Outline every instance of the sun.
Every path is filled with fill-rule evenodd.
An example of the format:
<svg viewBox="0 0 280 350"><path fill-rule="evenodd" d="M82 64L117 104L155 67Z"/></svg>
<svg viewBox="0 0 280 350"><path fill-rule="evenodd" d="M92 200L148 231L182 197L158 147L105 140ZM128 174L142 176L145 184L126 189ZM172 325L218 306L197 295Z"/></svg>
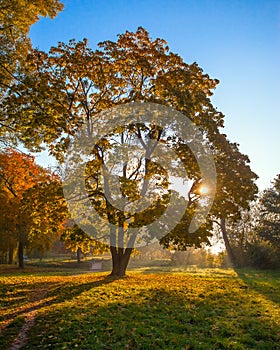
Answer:
<svg viewBox="0 0 280 350"><path fill-rule="evenodd" d="M203 186L200 187L199 191L201 195L205 195L209 193L209 188L208 187L203 185Z"/></svg>

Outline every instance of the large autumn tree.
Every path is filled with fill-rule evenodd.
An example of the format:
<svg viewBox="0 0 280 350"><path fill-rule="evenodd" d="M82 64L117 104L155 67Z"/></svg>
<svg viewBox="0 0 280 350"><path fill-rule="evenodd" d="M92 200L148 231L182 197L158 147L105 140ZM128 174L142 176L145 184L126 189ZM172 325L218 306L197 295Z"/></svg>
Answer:
<svg viewBox="0 0 280 350"><path fill-rule="evenodd" d="M171 107L181 113L195 124L200 130L204 145L211 148L217 171L217 191L211 214L200 232L189 234L188 228L202 195L199 186L204 182L196 158L189 147L190 139L184 140L172 129L172 125L165 130L154 124L135 124L134 121L106 135L93 146L93 156L87 167L88 190L94 206L99 208L100 215L107 215L109 222L116 223L121 234L126 228L127 219L109 203L100 188L99 171L105 167L106 153L115 152L124 139L130 139L132 144L138 139L144 151L144 160L139 156L130 172L124 163L118 175L122 190L121 197L136 200L139 195L146 193L147 186L143 186L139 193L138 174L147 179L159 173L163 187L168 185L162 169L158 164L150 160L153 150L152 141L165 144L181 158L191 185L188 193L189 203L178 226L173 229L160 241L166 246L172 244L182 249L190 245L200 246L202 242L208 242L213 220L218 219L224 231L227 217L237 216L242 207L246 207L257 191L254 181L257 176L250 170L248 157L241 154L236 144L230 143L221 131L224 115L213 107L210 98L219 80L209 78L196 63L188 64L178 55L170 52L166 42L161 39L152 40L146 30L140 27L135 33L127 32L119 36L117 42L107 41L99 44L99 49L94 51L88 45L87 40L79 42L72 41L68 44L60 43L47 53L35 50L29 56L22 79L13 85L5 101L5 116L9 122L9 126L17 131L17 137L30 149L39 149L43 142L59 161L63 161L66 150L75 135L84 127L88 139L98 126L100 113L114 107L129 103L148 102ZM119 247L112 241L113 275L124 275L132 247ZM151 215L156 217L156 211L165 210L169 194L168 189L158 200ZM204 203L211 198L203 197ZM178 203L183 199L178 195Z"/></svg>

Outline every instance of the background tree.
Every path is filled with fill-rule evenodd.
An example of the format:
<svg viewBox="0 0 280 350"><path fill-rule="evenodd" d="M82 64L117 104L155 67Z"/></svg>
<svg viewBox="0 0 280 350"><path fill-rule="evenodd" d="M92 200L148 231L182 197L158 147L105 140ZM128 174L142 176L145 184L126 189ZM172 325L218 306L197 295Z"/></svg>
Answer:
<svg viewBox="0 0 280 350"><path fill-rule="evenodd" d="M248 253L251 265L262 268L280 268L280 193L280 175L278 174L274 180L272 186L261 193L259 199L260 209L255 228L255 233L257 237L256 241L249 245Z"/></svg>
<svg viewBox="0 0 280 350"><path fill-rule="evenodd" d="M44 181L36 184L25 192L22 199L20 207L21 215L26 218L27 244L28 252L37 251L42 259L44 253L49 250L54 242L59 239L62 233L65 229L65 223L68 211L63 194L61 181L57 175L50 173Z"/></svg>
<svg viewBox="0 0 280 350"><path fill-rule="evenodd" d="M64 201L61 194L62 190L57 178L49 171L37 165L34 161L34 157L8 148L0 153L0 183L1 195L4 199L4 206L1 202L0 210L1 208L1 235L9 237L8 249L10 253L9 261L11 262L14 248L17 241L19 267L23 267L24 263L23 259L24 249L29 243L34 244L35 240L40 245L44 244L43 237L49 240L51 236L51 232L57 231L63 214L63 205Z"/></svg>
<svg viewBox="0 0 280 350"><path fill-rule="evenodd" d="M240 152L236 143L232 143L227 140L224 134L217 136L220 145L218 149L213 150L217 172L217 185L214 203L211 210L212 217L214 221L220 228L227 252L232 264L235 264L235 259L230 242L230 239L227 230L227 224L241 219L242 213L250 208L250 204L256 197L258 190L255 181L258 177L249 167L250 162L248 157Z"/></svg>
<svg viewBox="0 0 280 350"><path fill-rule="evenodd" d="M93 254L100 254L105 252L109 250L109 247L94 239L84 232L78 225L75 224L71 227L69 227L64 230L61 236L61 239L64 243L66 248L77 254L77 262L80 263L81 261L81 255L91 252Z"/></svg>
<svg viewBox="0 0 280 350"><path fill-rule="evenodd" d="M230 252L232 255L234 260L229 261L232 265L233 261L236 266L242 267L251 265L250 257L250 253L251 247L255 246L260 240L256 230L257 221L259 216L259 207L258 200L250 203L249 209L240 209L238 215L238 219L236 216L232 218L227 219L226 230L225 232L221 232L221 226L219 225L216 231L216 235L218 240L223 240L223 236L226 234L228 240L228 244L230 248ZM226 255L230 257L230 253Z"/></svg>
<svg viewBox="0 0 280 350"><path fill-rule="evenodd" d="M260 237L274 246L280 249L280 174L278 174L273 182L273 186L262 193L260 197L260 203L262 207L260 213L260 219L258 225L257 231Z"/></svg>
<svg viewBox="0 0 280 350"><path fill-rule="evenodd" d="M220 129L223 125L223 115L213 107L210 97L219 80L211 79L196 63L186 64L181 57L171 52L163 39L152 40L146 30L140 27L135 33L127 32L119 36L117 42L107 41L99 44L100 49L95 51L89 48L86 40L77 43L73 40L68 44L59 43L58 47L52 48L48 54L36 50L29 56L28 65L21 81L14 85L5 101L6 114L10 127L16 130L19 136L26 146L32 149L39 149L43 141L48 146L50 153L56 156L58 160L63 160L64 153L72 138L82 125L86 128L88 138L98 125L98 114L102 111L114 106L130 102L152 102L172 107L182 113L197 125L201 131L205 142L213 150L218 176L218 188L210 220L204 228L200 239L188 233L187 226L196 204L189 207L183 220L185 224L180 223L180 229L167 236L164 241L164 245L174 244L183 249L192 244L199 244L209 236L213 220L217 220L226 234L226 218L237 216L241 209L247 207L257 191L254 181L257 176L250 170L248 157L240 153L237 145L228 141L225 135L221 134ZM200 172L194 156L188 147L188 140L182 140L174 134L168 141L169 147L176 152L188 167L187 174L192 185L189 197L196 196L201 197L197 189L202 180ZM162 139L165 134L151 125L142 125L140 131L143 142L148 138L159 141L167 141ZM116 254L117 266L122 255L128 263L130 252L112 246ZM107 146L102 151L107 151L113 145L107 140L113 135L104 136ZM94 147L96 159L100 161L101 147ZM122 180L128 186L132 186L126 177ZM125 273L125 269L112 273L120 275ZM139 130L132 125L135 136ZM24 123L19 123L20 118L24 119ZM121 131L116 132L121 138ZM114 214L112 220L117 220Z"/></svg>
<svg viewBox="0 0 280 350"><path fill-rule="evenodd" d="M7 264L13 264L14 254L17 247L17 242L15 230L16 226L15 224L17 213L17 208L13 204L13 200L8 194L8 193L1 188L0 191L0 241L1 263Z"/></svg>
<svg viewBox="0 0 280 350"><path fill-rule="evenodd" d="M275 179L272 186L259 194L257 200L251 203L249 209L241 210L238 215L227 220L227 226L226 231L230 248L234 257L234 261L237 266L250 266L258 268L276 268L280 266L279 251L279 222L280 218L279 205L279 174Z"/></svg>

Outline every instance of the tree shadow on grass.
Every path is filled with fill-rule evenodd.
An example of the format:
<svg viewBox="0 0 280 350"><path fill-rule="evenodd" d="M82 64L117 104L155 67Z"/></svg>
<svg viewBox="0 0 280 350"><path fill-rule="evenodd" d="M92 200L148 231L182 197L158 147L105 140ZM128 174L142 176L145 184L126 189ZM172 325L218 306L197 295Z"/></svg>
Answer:
<svg viewBox="0 0 280 350"><path fill-rule="evenodd" d="M236 268L235 270L238 275L248 286L280 306L280 271L275 270L259 270L243 268Z"/></svg>
<svg viewBox="0 0 280 350"><path fill-rule="evenodd" d="M82 293L105 284L108 284L114 281L114 278L107 276L100 276L100 278L96 280L96 275L91 275L94 280L86 283L79 283L79 279L77 277L75 283L63 282L47 282L47 281L31 283L30 284L26 283L24 286L24 290L25 296L21 304L19 298L24 292L15 290L12 298L6 295L6 297L2 297L1 303L1 307L3 310L11 307L11 312L3 314L0 318L0 322L12 320L16 317L29 313L35 309L39 309L48 306L67 301L77 297ZM5 286L6 290L12 290L12 286L10 287L7 283ZM63 293L60 292L62 288ZM87 278L90 280L90 276Z"/></svg>
<svg viewBox="0 0 280 350"><path fill-rule="evenodd" d="M253 310L250 302L237 299L233 301L226 292L220 291L220 294L207 293L206 286L205 292L194 295L184 293L184 289L177 291L168 291L162 288L145 288L140 291L134 288L111 300L112 290L105 290L99 294L99 299L96 303L92 298L93 293L82 301L73 304L62 305L58 308L39 315L36 325L32 330L27 349L33 348L72 349L77 348L81 350L96 349L116 350L129 349L173 349L253 349L266 350L277 349L280 338L277 326L271 322L267 323L256 313L260 306L255 306ZM105 296L104 300L100 300Z"/></svg>
<svg viewBox="0 0 280 350"><path fill-rule="evenodd" d="M88 282L86 283L77 276L75 283L61 283L42 281L44 282L24 283L24 289L18 292L17 287L21 288L20 284L14 286L7 284L5 285L7 289L14 292L12 300L9 296L3 298L1 301L1 306L3 313L0 317L0 339L1 349L10 349L15 339L22 341L22 334L28 335L29 327L26 320L32 318L36 318L38 313L42 310L55 307L55 305L77 298L81 294L89 290L94 289L105 284L109 284L115 280L111 277L103 276L96 280L96 276L93 275L94 280L90 282L91 276L87 277ZM25 295L24 299L20 299L24 291ZM24 345L24 341L20 346L21 349ZM23 331L24 326L28 327Z"/></svg>

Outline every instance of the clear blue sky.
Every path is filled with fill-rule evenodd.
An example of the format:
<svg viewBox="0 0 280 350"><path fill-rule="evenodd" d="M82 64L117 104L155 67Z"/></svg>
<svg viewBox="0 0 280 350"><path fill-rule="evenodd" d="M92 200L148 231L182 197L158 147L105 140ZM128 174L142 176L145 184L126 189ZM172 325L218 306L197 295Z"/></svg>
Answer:
<svg viewBox="0 0 280 350"><path fill-rule="evenodd" d="M84 0L64 0L65 9L54 20L42 19L31 28L30 35L34 46L44 50L48 49L59 41L67 41L72 38L79 39L88 38L91 47L95 48L98 42L106 40L116 40L116 35L127 30L135 31L139 25L145 27L153 38L160 37L167 41L171 50L177 53L188 63L195 61L213 78L221 80L212 99L214 105L225 114L225 132L231 141L239 143L241 151L250 157L252 168L259 176L258 184L261 190L270 185L270 182L280 171L280 1L266 0L214 0L159 0L155 1L141 0L114 1Z"/></svg>

